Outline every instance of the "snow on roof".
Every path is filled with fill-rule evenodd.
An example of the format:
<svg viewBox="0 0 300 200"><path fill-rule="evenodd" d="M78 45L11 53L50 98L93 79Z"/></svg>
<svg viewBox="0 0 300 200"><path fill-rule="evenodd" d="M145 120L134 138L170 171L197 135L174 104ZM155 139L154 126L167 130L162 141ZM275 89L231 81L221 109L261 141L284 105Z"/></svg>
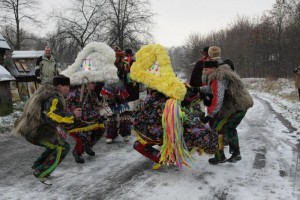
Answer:
<svg viewBox="0 0 300 200"><path fill-rule="evenodd" d="M15 80L15 79L4 67L0 65L0 82L3 81L8 81Z"/></svg>
<svg viewBox="0 0 300 200"><path fill-rule="evenodd" d="M12 56L12 58L37 58L43 55L44 54L44 50L40 50L36 51L35 50L33 51L13 51Z"/></svg>
<svg viewBox="0 0 300 200"><path fill-rule="evenodd" d="M0 32L0 48L5 49L11 50L9 49L11 49L7 43L5 39Z"/></svg>

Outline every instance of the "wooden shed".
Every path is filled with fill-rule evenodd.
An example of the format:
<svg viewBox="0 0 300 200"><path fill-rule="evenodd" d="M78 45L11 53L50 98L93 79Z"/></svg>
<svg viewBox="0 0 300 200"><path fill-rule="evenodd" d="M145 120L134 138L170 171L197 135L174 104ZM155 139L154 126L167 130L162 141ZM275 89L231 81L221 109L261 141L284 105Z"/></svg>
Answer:
<svg viewBox="0 0 300 200"><path fill-rule="evenodd" d="M10 58L6 59L5 65L7 70L15 77L16 81L16 88L18 89L19 95L21 100L26 100L35 92L37 87L36 83L35 68L37 58L43 55L45 51L13 51L12 55Z"/></svg>
<svg viewBox="0 0 300 200"><path fill-rule="evenodd" d="M1 33L0 34L0 65L3 65L4 63L5 52L6 50L10 50L10 48L6 41L5 40Z"/></svg>
<svg viewBox="0 0 300 200"><path fill-rule="evenodd" d="M4 116L9 114L13 112L12 96L11 94L10 81L14 81L15 79L1 64L0 67L0 116Z"/></svg>

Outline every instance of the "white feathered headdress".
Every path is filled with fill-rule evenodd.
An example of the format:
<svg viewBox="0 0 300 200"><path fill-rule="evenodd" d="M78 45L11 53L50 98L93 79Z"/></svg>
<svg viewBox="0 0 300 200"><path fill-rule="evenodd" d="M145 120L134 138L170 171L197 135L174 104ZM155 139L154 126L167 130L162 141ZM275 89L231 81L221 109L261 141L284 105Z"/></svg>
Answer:
<svg viewBox="0 0 300 200"><path fill-rule="evenodd" d="M89 82L105 82L110 81L108 82L114 81L113 82L118 80L117 73L117 68L113 65L116 58L114 50L106 44L97 42L91 42L83 48L81 52L77 56L75 62L65 70L60 73L70 78L71 81L71 85L79 85L82 83L83 77L87 77L89 80Z"/></svg>

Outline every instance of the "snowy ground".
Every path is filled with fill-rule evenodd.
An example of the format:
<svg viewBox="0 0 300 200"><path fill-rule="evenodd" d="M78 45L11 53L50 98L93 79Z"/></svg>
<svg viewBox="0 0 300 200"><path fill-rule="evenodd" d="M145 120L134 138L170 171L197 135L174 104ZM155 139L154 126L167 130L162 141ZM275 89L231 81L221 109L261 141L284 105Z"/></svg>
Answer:
<svg viewBox="0 0 300 200"><path fill-rule="evenodd" d="M130 143L123 143L119 137L116 143L109 145L105 144L103 138L95 147L96 157L86 157L86 163L81 165L74 162L74 160L70 153L53 174L51 180L55 183L51 186L46 186L35 180L30 167L35 158L41 153L43 149L29 144L22 138L16 138L6 131L0 133L0 199L112 199L145 199L154 200L158 199L221 200L266 200L281 199L300 200L300 167L299 161L300 157L299 109L300 109L296 91L293 87L290 80L283 81L279 80L271 84L274 88L265 87L266 79L247 79L246 82L249 87L254 98L255 104L253 108L249 110L245 118L238 129L240 138L241 153L243 158L240 162L234 164L226 163L213 166L207 163L209 156L205 155L201 156L195 155L195 168L191 169L185 168L181 170L173 166L169 167L165 166L157 171L151 169L153 163L133 150L132 145L135 139L132 135ZM7 121L13 121L13 115L5 118L0 118L0 122ZM69 142L74 146L73 140Z"/></svg>

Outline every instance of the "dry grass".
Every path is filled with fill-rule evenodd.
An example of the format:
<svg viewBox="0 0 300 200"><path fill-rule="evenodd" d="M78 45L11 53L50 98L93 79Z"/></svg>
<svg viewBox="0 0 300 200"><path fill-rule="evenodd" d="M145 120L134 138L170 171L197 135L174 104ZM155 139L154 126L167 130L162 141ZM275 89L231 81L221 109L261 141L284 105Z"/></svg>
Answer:
<svg viewBox="0 0 300 200"><path fill-rule="evenodd" d="M275 95L276 95L284 99L291 101L299 101L298 91L294 86L294 80L292 79L284 79L280 78L280 79L269 78L265 79L261 78L251 78L247 79L243 79L248 89L256 91L269 93Z"/></svg>

